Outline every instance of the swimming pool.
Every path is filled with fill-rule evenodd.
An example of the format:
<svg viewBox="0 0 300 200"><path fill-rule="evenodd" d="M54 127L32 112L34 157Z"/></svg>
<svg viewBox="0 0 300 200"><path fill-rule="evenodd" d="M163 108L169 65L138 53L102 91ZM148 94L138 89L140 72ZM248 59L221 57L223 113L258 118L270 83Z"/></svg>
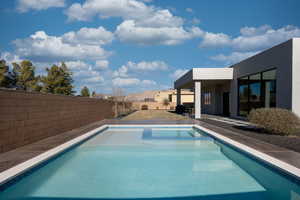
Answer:
<svg viewBox="0 0 300 200"><path fill-rule="evenodd" d="M274 168L252 156L230 145L210 134L192 126L111 126L101 131L91 135L84 141L79 143L26 173L26 175L0 186L0 199L22 199L26 200L71 199L89 200L96 199L142 199L146 198L171 199L197 199L214 200L218 199L233 200L270 200L300 200L300 191L299 180L280 170Z"/></svg>

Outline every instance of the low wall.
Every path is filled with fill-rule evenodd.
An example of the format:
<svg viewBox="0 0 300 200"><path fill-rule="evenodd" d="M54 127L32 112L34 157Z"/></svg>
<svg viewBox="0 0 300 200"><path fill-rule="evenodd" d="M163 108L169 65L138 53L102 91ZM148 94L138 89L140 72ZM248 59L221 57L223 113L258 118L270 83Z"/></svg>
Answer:
<svg viewBox="0 0 300 200"><path fill-rule="evenodd" d="M0 153L8 151L16 148L45 138L51 136L56 135L61 133L96 121L115 117L115 112L114 103L110 101L83 97L77 97L47 94L18 91L2 90L0 88Z"/></svg>
<svg viewBox="0 0 300 200"><path fill-rule="evenodd" d="M165 105L161 102L132 102L132 107L137 110L142 110L142 106L145 106L146 105L148 110L174 110L176 106L176 103L172 102L169 103L169 105Z"/></svg>

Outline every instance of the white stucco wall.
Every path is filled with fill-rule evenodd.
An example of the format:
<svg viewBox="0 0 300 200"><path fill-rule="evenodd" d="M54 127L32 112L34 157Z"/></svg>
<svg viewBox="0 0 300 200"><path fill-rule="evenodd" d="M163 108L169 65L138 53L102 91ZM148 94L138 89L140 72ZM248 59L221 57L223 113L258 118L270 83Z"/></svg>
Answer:
<svg viewBox="0 0 300 200"><path fill-rule="evenodd" d="M293 63L292 74L293 72L292 81L292 108L293 112L297 114L300 118L300 38L294 38L293 41L293 54L292 52L293 59Z"/></svg>
<svg viewBox="0 0 300 200"><path fill-rule="evenodd" d="M233 77L233 69L231 68L193 68L193 80L231 80Z"/></svg>

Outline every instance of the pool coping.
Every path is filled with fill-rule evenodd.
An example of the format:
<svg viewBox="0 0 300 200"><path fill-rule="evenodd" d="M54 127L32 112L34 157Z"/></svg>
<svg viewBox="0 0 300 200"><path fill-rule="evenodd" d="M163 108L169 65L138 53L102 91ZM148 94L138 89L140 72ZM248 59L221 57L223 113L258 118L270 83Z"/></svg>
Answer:
<svg viewBox="0 0 300 200"><path fill-rule="evenodd" d="M110 127L172 127L193 127L201 130L207 133L213 137L225 143L234 147L243 152L247 153L257 159L294 177L300 180L300 169L292 165L274 157L241 143L220 134L214 131L204 127L198 124L190 123L192 124L105 124L98 127L89 131L62 144L58 146L44 152L39 155L19 164L0 173L0 187L4 184L35 167L44 162L52 158L62 152L89 138Z"/></svg>

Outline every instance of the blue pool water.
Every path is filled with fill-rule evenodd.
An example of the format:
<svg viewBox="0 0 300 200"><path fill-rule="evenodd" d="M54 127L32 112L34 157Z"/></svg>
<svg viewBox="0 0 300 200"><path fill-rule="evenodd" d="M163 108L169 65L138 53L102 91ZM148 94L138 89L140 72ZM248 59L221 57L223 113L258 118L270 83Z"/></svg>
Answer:
<svg viewBox="0 0 300 200"><path fill-rule="evenodd" d="M300 200L300 188L297 182L283 174L276 171L235 150L192 128L178 128L172 127L166 128L152 127L137 128L110 128L100 133L73 149L59 156L44 166L34 170L29 174L0 190L0 199L45 200L53 199L57 200L70 199L85 200L158 198L164 199L235 200Z"/></svg>

